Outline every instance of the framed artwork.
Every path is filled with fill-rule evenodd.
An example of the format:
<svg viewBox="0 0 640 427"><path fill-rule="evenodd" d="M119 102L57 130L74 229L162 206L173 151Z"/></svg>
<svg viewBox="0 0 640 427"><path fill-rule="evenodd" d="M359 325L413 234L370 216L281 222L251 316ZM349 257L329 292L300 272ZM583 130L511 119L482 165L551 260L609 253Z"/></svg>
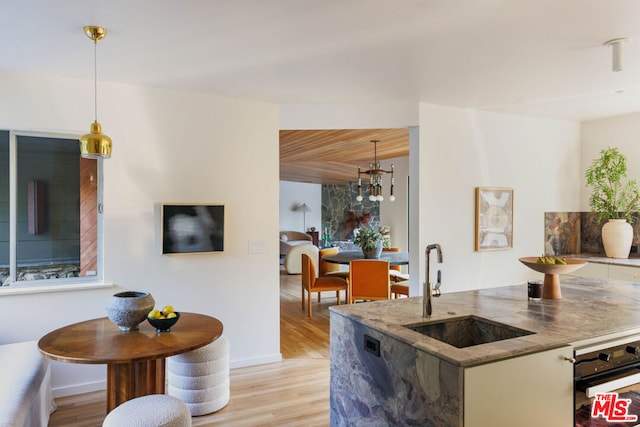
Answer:
<svg viewBox="0 0 640 427"><path fill-rule="evenodd" d="M224 205L200 205L178 204L161 204L162 241L162 254L175 254L209 252L219 252L224 250Z"/></svg>
<svg viewBox="0 0 640 427"><path fill-rule="evenodd" d="M513 202L514 190L511 188L489 187L476 187L475 210L475 251L506 250L513 248Z"/></svg>

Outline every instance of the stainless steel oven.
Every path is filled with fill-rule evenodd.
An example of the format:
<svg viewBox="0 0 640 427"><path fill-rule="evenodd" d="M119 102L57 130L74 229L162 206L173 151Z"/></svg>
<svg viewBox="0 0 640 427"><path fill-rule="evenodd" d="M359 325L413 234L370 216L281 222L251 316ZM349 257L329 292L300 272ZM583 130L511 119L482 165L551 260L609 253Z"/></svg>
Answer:
<svg viewBox="0 0 640 427"><path fill-rule="evenodd" d="M640 424L640 335L632 335L596 344L575 348L574 355L575 425L581 427L624 425L633 426Z"/></svg>

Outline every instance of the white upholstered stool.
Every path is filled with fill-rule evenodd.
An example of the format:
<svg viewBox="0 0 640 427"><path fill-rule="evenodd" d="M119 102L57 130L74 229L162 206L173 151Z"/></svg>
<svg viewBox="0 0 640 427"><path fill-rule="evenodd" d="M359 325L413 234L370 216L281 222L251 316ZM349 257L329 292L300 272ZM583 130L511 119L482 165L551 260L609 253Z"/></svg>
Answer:
<svg viewBox="0 0 640 427"><path fill-rule="evenodd" d="M229 341L224 335L210 344L196 350L167 358L168 376L168 394L178 398L185 402L190 411L192 416L198 416L215 412L223 408L228 403L230 396L229 365Z"/></svg>
<svg viewBox="0 0 640 427"><path fill-rule="evenodd" d="M103 423L103 427L189 427L192 425L191 418L191 414L185 403L179 399L171 396L160 394L156 394L135 398L127 401L113 409L106 417Z"/></svg>

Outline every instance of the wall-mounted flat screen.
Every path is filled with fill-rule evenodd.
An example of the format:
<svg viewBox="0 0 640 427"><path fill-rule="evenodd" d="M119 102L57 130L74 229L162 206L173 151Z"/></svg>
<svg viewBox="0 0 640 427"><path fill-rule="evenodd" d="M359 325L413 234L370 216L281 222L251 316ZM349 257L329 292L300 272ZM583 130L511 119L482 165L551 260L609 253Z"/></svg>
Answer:
<svg viewBox="0 0 640 427"><path fill-rule="evenodd" d="M161 208L162 220L162 254L173 254L207 252L219 252L224 250L224 205L198 205L176 204L163 204Z"/></svg>

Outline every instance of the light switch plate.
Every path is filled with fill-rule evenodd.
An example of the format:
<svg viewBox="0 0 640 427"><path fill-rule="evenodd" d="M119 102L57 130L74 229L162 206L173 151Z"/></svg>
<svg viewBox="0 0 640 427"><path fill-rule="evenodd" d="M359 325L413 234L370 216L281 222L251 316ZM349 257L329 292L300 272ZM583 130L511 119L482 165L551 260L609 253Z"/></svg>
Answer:
<svg viewBox="0 0 640 427"><path fill-rule="evenodd" d="M262 240L250 240L248 244L248 252L251 254L257 254L266 253L266 242Z"/></svg>

